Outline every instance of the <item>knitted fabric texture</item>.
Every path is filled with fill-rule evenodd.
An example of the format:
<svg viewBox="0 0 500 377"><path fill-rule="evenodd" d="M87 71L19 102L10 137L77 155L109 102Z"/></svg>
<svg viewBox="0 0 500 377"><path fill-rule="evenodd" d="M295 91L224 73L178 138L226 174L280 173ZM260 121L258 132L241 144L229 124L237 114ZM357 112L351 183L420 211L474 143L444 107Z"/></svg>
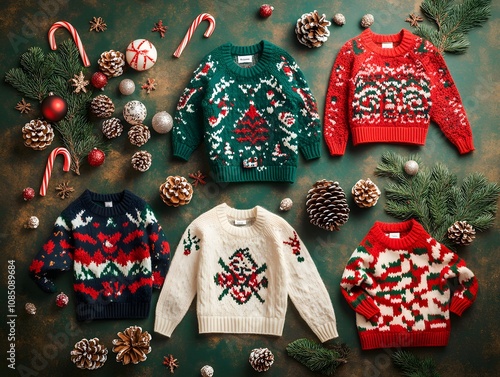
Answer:
<svg viewBox="0 0 500 377"><path fill-rule="evenodd" d="M145 318L149 315L152 287L161 288L170 264L170 249L162 229L157 221L153 212L146 202L129 191L113 194L99 194L86 190L82 195L68 206L56 220L52 234L35 257L29 268L30 274L41 289L47 292L57 291L51 277L56 273L73 269L77 320L135 318Z"/></svg>
<svg viewBox="0 0 500 377"><path fill-rule="evenodd" d="M341 291L348 303L356 312L356 321L362 349L426 346L445 346L448 342L450 331L450 311L459 315L474 302L477 294L478 284L474 275L458 255L433 239L417 221L411 220L403 223L386 223L376 222L349 260L341 280ZM449 291L455 277L458 281L453 294Z"/></svg>
<svg viewBox="0 0 500 377"><path fill-rule="evenodd" d="M350 40L341 48L333 66L327 93L324 117L324 137L331 155L344 155L350 129L353 145L374 142L392 142L409 144L424 145L430 121L436 122L445 135L457 148L461 155L474 150L472 132L458 91L443 58L433 45L404 29L399 34L389 35L378 35L367 29L357 37Z"/></svg>
<svg viewBox="0 0 500 377"><path fill-rule="evenodd" d="M222 182L267 181L294 182L296 175L299 149L307 160L320 157L321 127L316 102L298 65L286 51L266 41L257 44L243 47L226 44L219 47L206 56L196 70L188 86L184 89L175 113L172 139L174 156L187 160L204 138L214 180Z"/></svg>
<svg viewBox="0 0 500 377"><path fill-rule="evenodd" d="M170 271L160 295L156 309L155 331L169 337L187 312L196 294L199 333L249 333L281 336L283 330L288 298L289 296L302 317L322 342L337 337L335 314L326 288L308 251L293 228L283 219L259 206L246 210L238 210L222 204L196 218L186 230L176 250Z"/></svg>

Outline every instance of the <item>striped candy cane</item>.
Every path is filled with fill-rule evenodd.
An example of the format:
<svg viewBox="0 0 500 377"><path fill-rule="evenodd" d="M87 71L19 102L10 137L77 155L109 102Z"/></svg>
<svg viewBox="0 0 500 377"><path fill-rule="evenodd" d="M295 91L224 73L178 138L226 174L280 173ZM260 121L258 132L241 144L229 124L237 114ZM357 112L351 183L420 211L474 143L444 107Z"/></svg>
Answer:
<svg viewBox="0 0 500 377"><path fill-rule="evenodd" d="M63 171L69 171L71 163L71 157L69 152L66 148L56 147L50 154L47 162L45 171L39 193L41 196L45 196L46 194L53 167L55 159L58 154L62 154L64 157Z"/></svg>
<svg viewBox="0 0 500 377"><path fill-rule="evenodd" d="M85 51L81 40L78 33L74 27L70 23L66 21L58 21L53 24L49 30L48 34L49 42L50 46L52 50L56 50L57 48L55 37L55 31L59 28L63 27L69 30L76 45L80 53L83 63L85 67L90 67L91 63Z"/></svg>
<svg viewBox="0 0 500 377"><path fill-rule="evenodd" d="M192 23L186 34L184 38L172 56L179 58L194 33L194 32L201 22L206 20L209 22L209 26L205 32L203 36L207 38L210 37L215 29L216 24L213 16L207 13L203 13L198 16L195 19Z"/></svg>

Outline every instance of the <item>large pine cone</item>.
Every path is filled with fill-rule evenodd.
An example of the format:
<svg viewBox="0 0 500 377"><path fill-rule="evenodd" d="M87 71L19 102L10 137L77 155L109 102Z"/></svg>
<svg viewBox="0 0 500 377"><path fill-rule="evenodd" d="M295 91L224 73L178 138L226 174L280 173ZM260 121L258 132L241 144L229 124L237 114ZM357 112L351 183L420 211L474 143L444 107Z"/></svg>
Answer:
<svg viewBox="0 0 500 377"><path fill-rule="evenodd" d="M32 120L24 125L22 129L23 137L24 141L24 145L31 148L35 150L43 150L47 148L52 142L54 138L54 132L52 127L50 123L40 119L35 119L37 120Z"/></svg>
<svg viewBox="0 0 500 377"><path fill-rule="evenodd" d="M366 180L360 179L352 188L351 192L354 198L355 203L362 208L368 208L376 205L381 193L379 189L376 184L371 181L369 177Z"/></svg>
<svg viewBox="0 0 500 377"><path fill-rule="evenodd" d="M135 153L134 154L131 159L132 167L136 170L143 172L147 171L150 167L152 162L152 156L149 152L145 151L139 151Z"/></svg>
<svg viewBox="0 0 500 377"><path fill-rule="evenodd" d="M148 355L151 351L150 342L152 338L150 334L146 331L143 332L141 327L137 326L130 326L122 332L117 333L119 339L114 339L112 342L114 346L112 350L117 353L116 357L116 361L126 365L130 363L136 364L146 360Z"/></svg>
<svg viewBox="0 0 500 377"><path fill-rule="evenodd" d="M107 96L102 94L95 97L91 102L90 106L92 113L96 116L100 118L106 118L111 117L115 110L114 102Z"/></svg>
<svg viewBox="0 0 500 377"><path fill-rule="evenodd" d="M249 362L253 368L255 370L259 372L264 372L270 369L274 361L274 356L271 351L267 348L256 348L251 351L249 358Z"/></svg>
<svg viewBox="0 0 500 377"><path fill-rule="evenodd" d="M151 135L149 128L147 126L140 124L131 127L129 131L128 130L128 135L130 143L139 147L143 145L150 139Z"/></svg>
<svg viewBox="0 0 500 377"><path fill-rule="evenodd" d="M350 211L345 194L338 182L328 181L324 179L316 182L308 192L306 200L306 210L309 216L311 223L319 227L330 231L339 230L341 226L348 221Z"/></svg>
<svg viewBox="0 0 500 377"><path fill-rule="evenodd" d="M332 23L325 18L327 17L323 14L320 16L316 10L313 12L303 14L297 21L295 31L299 42L310 48L316 47L321 47L324 42L326 42L330 34L328 27Z"/></svg>
<svg viewBox="0 0 500 377"><path fill-rule="evenodd" d="M109 118L111 119L106 119L102 124L102 132L106 138L111 139L118 137L122 134L124 127L119 118Z"/></svg>
<svg viewBox="0 0 500 377"><path fill-rule="evenodd" d="M123 53L118 51L110 50L102 53L98 61L99 69L109 78L113 77L117 77L123 74L123 68L125 64L125 57Z"/></svg>
<svg viewBox="0 0 500 377"><path fill-rule="evenodd" d="M103 366L107 359L108 350L105 346L101 344L98 338L95 338L88 340L84 338L75 344L73 349L70 354L71 360L79 369L85 369L94 370L99 368Z"/></svg>
<svg viewBox="0 0 500 377"><path fill-rule="evenodd" d="M456 221L453 225L449 227L447 232L448 238L458 245L469 245L475 238L476 231L472 226L465 221Z"/></svg>
<svg viewBox="0 0 500 377"><path fill-rule="evenodd" d="M163 184L159 188L161 198L165 204L176 207L190 203L193 193L193 189L191 184L184 177L178 176L169 176Z"/></svg>

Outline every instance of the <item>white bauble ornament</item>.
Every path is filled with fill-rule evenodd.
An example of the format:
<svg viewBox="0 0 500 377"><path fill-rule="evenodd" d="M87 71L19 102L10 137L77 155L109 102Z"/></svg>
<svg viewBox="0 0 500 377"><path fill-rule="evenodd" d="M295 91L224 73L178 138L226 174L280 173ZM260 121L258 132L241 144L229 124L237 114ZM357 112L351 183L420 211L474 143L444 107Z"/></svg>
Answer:
<svg viewBox="0 0 500 377"><path fill-rule="evenodd" d="M142 102L135 100L128 102L124 107L123 112L123 116L126 122L130 124L135 125L142 124L147 115L147 111L145 106Z"/></svg>
<svg viewBox="0 0 500 377"><path fill-rule="evenodd" d="M279 209L282 211L288 211L292 208L293 204L293 201L289 198L285 198L281 201Z"/></svg>
<svg viewBox="0 0 500 377"><path fill-rule="evenodd" d="M152 126L154 130L158 133L163 134L170 132L173 126L173 119L171 115L167 112L166 111L162 111L157 113L153 116L152 122Z"/></svg>
<svg viewBox="0 0 500 377"><path fill-rule="evenodd" d="M408 175L412 176L416 175L419 169L419 166L417 162L413 160L410 160L406 162L404 166L404 170Z"/></svg>
<svg viewBox="0 0 500 377"><path fill-rule="evenodd" d="M136 39L129 44L126 50L126 60L129 65L134 69L138 71L144 71L149 69L156 63L157 57L157 51L154 45L149 41L145 39Z"/></svg>
<svg viewBox="0 0 500 377"><path fill-rule="evenodd" d="M134 93L135 89L135 84L133 80L129 79L124 79L120 82L119 86L119 90L122 95L130 95Z"/></svg>
<svg viewBox="0 0 500 377"><path fill-rule="evenodd" d="M365 14L362 18L360 23L363 28L368 28L373 25L374 21L374 16L371 14Z"/></svg>
<svg viewBox="0 0 500 377"><path fill-rule="evenodd" d="M202 367L200 371L202 377L213 377L214 373L214 369L210 366L208 365L206 365Z"/></svg>

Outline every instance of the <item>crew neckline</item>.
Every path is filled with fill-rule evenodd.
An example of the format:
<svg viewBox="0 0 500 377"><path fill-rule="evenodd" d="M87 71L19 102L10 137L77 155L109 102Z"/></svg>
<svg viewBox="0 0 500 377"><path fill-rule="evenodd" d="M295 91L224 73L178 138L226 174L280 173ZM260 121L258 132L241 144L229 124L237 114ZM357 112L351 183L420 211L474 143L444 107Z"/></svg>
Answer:
<svg viewBox="0 0 500 377"><path fill-rule="evenodd" d="M403 29L399 32L395 34L378 34L373 32L369 29L367 29L360 34L366 48L382 56L396 56L404 54L412 48L413 35L410 31ZM383 48L380 44L389 42L396 43L398 44L396 46L389 48Z"/></svg>
<svg viewBox="0 0 500 377"><path fill-rule="evenodd" d="M93 192L87 189L82 195L81 199L85 208L94 213L101 216L114 216L126 213L132 203L133 195L130 191L126 190L119 192L106 194ZM112 207L107 207L98 203L105 203L107 202L112 202Z"/></svg>
<svg viewBox="0 0 500 377"><path fill-rule="evenodd" d="M416 220L413 219L402 222L394 223L388 223L376 221L371 231L375 239L389 248L395 250L406 249L411 246L414 246L416 241L425 237L426 233L422 226ZM397 238L391 238L389 233L404 233L404 236Z"/></svg>
<svg viewBox="0 0 500 377"><path fill-rule="evenodd" d="M231 207L225 203L224 203L216 207L217 214L221 225L224 230L230 234L242 237L251 237L261 235L265 227L264 208L258 206L248 209L238 209ZM253 219L253 223L245 226L232 225L228 218L232 218L236 220L246 220Z"/></svg>
<svg viewBox="0 0 500 377"><path fill-rule="evenodd" d="M262 40L254 45L246 46L238 46L228 43L222 46L222 52L224 64L231 72L244 77L249 77L257 75L263 72L267 67L271 60L273 47L271 43L265 40ZM242 56L247 55L254 55L259 54L259 58L256 64L248 68L244 68L238 65L233 59L234 54Z"/></svg>

